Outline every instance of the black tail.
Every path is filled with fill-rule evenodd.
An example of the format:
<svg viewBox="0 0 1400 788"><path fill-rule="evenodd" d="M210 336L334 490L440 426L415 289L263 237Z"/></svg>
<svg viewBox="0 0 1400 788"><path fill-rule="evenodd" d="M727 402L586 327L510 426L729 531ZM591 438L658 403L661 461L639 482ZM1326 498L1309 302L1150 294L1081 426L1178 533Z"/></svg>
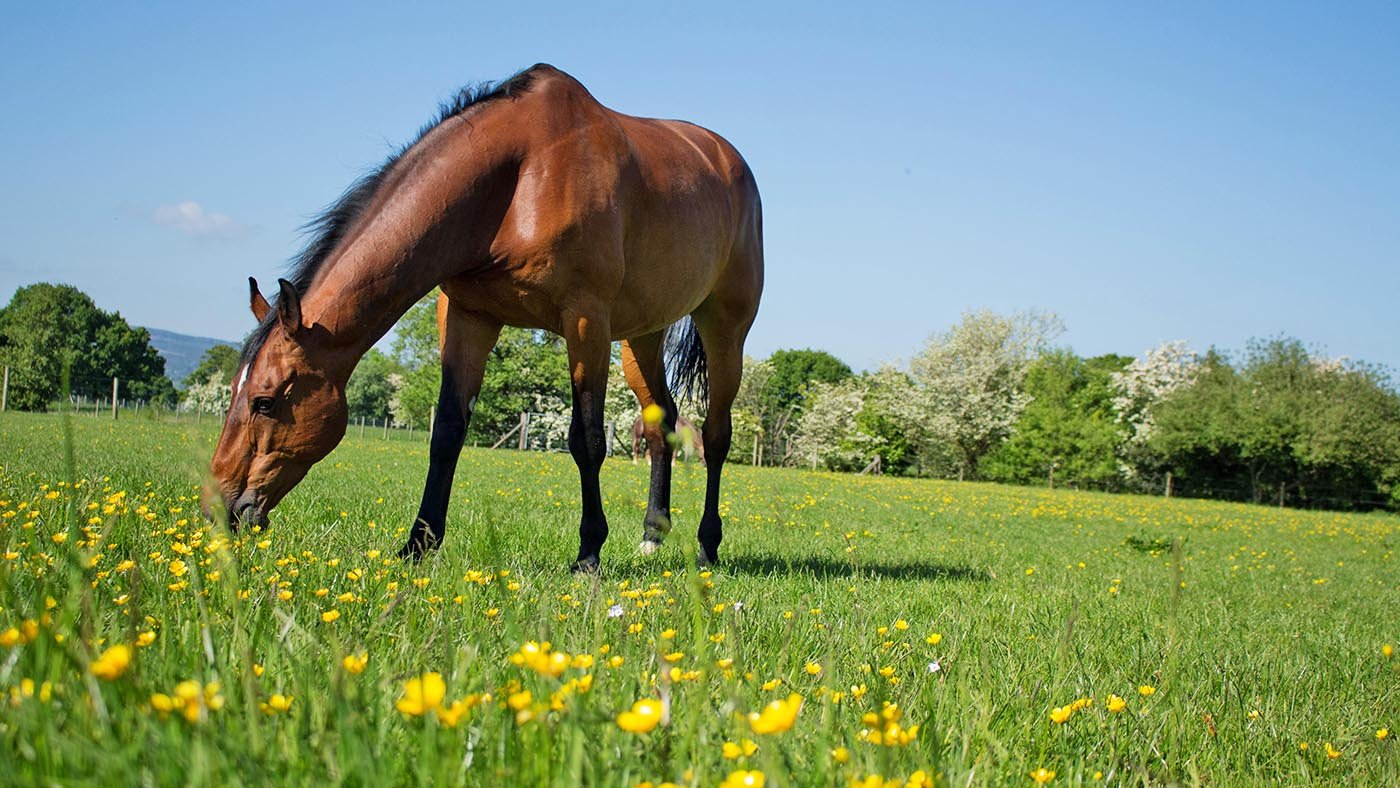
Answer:
<svg viewBox="0 0 1400 788"><path fill-rule="evenodd" d="M689 402L704 402L708 394L707 360L699 334L693 320L688 317L670 326L666 341L667 363L673 396Z"/></svg>

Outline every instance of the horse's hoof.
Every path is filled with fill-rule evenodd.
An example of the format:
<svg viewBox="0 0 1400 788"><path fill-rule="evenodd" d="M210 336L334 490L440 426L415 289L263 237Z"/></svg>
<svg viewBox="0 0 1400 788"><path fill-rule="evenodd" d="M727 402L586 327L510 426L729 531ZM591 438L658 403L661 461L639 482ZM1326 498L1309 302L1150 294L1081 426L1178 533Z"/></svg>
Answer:
<svg viewBox="0 0 1400 788"><path fill-rule="evenodd" d="M597 573L601 562L597 556L588 556L579 559L574 562L571 568L571 572L576 575L591 575Z"/></svg>
<svg viewBox="0 0 1400 788"><path fill-rule="evenodd" d="M661 542L645 539L639 543L639 552L644 556L650 556L657 552L661 547Z"/></svg>
<svg viewBox="0 0 1400 788"><path fill-rule="evenodd" d="M702 543L697 550L696 559L697 567L703 569L708 568L718 562L717 549L712 550L707 549Z"/></svg>

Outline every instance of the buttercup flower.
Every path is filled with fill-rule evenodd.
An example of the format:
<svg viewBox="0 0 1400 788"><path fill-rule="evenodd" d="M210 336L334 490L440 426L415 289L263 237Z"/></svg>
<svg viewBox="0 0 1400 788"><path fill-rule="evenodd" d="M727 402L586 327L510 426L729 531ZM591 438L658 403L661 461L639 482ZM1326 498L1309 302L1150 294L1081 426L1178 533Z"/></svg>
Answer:
<svg viewBox="0 0 1400 788"><path fill-rule="evenodd" d="M635 702L630 710L619 713L616 719L617 724L622 730L633 733L647 733L655 729L660 722L662 715L662 706L660 700L650 699L643 699Z"/></svg>
<svg viewBox="0 0 1400 788"><path fill-rule="evenodd" d="M408 680L405 684L402 696L396 703L396 707L401 713L412 716L419 716L440 707L445 694L445 683L440 673L432 672Z"/></svg>
<svg viewBox="0 0 1400 788"><path fill-rule="evenodd" d="M122 643L106 649L90 666L91 673L99 678L110 681L119 678L127 669L131 660L131 647Z"/></svg>

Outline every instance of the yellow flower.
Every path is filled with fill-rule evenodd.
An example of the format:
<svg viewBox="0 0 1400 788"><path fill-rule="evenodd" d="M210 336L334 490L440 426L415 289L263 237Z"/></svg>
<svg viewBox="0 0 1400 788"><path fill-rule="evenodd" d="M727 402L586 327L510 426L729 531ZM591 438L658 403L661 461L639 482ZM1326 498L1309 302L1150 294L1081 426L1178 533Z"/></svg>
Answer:
<svg viewBox="0 0 1400 788"><path fill-rule="evenodd" d="M449 728L456 726L463 715L482 701L482 696L475 694L471 694L462 699L455 701L448 706L436 709L435 713L440 723Z"/></svg>
<svg viewBox="0 0 1400 788"><path fill-rule="evenodd" d="M617 724L622 730L633 733L647 733L655 729L662 719L662 706L660 700L650 699L642 699L635 702L630 710L619 713L616 719Z"/></svg>
<svg viewBox="0 0 1400 788"><path fill-rule="evenodd" d="M894 622L894 626L896 630L905 631L910 627L906 620L903 619L899 619Z"/></svg>
<svg viewBox="0 0 1400 788"><path fill-rule="evenodd" d="M127 669L131 660L131 647L122 643L106 649L99 658L91 663L90 669L93 674L99 678L110 681L119 678Z"/></svg>
<svg viewBox="0 0 1400 788"><path fill-rule="evenodd" d="M804 670L810 675L816 676L822 673L822 668L820 664L816 663L807 663Z"/></svg>
<svg viewBox="0 0 1400 788"><path fill-rule="evenodd" d="M749 739L745 739L738 743L730 742L726 741L723 745L722 750L723 757L731 760L736 759L742 756L751 756L758 750L758 745L753 741Z"/></svg>
<svg viewBox="0 0 1400 788"><path fill-rule="evenodd" d="M748 716L749 724L754 733L763 735L783 732L789 730L794 724L803 703L803 698L795 693L791 693L786 700L775 700L766 705L761 712L751 712Z"/></svg>
<svg viewBox="0 0 1400 788"><path fill-rule="evenodd" d="M404 686L403 694L396 703L396 707L401 713L412 716L420 716L432 710L439 708L445 695L445 683L440 673L430 672L408 680Z"/></svg>
<svg viewBox="0 0 1400 788"><path fill-rule="evenodd" d="M151 645L156 639L156 633L153 631L145 631L138 633L135 644L139 647L145 647Z"/></svg>
<svg viewBox="0 0 1400 788"><path fill-rule="evenodd" d="M720 784L719 788L762 788L765 784L765 775L759 770L750 771L738 770L730 773L726 779Z"/></svg>
<svg viewBox="0 0 1400 788"><path fill-rule="evenodd" d="M294 697L280 694L273 694L268 701L260 704L260 709L265 713L270 715L275 713L288 711L292 705Z"/></svg>
<svg viewBox="0 0 1400 788"><path fill-rule="evenodd" d="M1126 701L1121 697L1114 694L1110 694L1107 699L1106 703L1106 707L1109 712L1116 713L1122 712L1126 707Z"/></svg>
<svg viewBox="0 0 1400 788"><path fill-rule="evenodd" d="M168 568L171 574L177 577L182 576L189 570L185 562L179 559L174 559L169 563Z"/></svg>
<svg viewBox="0 0 1400 788"><path fill-rule="evenodd" d="M1149 696L1153 695L1156 691L1156 687L1149 685L1141 685L1139 688L1139 693L1144 696Z"/></svg>
<svg viewBox="0 0 1400 788"><path fill-rule="evenodd" d="M932 633L926 638L926 642L930 645L938 645L941 641L943 637L941 633Z"/></svg>
<svg viewBox="0 0 1400 788"><path fill-rule="evenodd" d="M1342 755L1341 751L1335 749L1331 743L1329 742L1324 743L1324 749L1328 757L1334 759L1338 758Z"/></svg>
<svg viewBox="0 0 1400 788"><path fill-rule="evenodd" d="M655 425L660 423L664 417L664 410L659 406L655 404L650 404L643 410L642 415L644 422L648 425Z"/></svg>
<svg viewBox="0 0 1400 788"><path fill-rule="evenodd" d="M552 651L550 643L530 641L521 646L519 650L510 657L510 661L515 665L528 667L536 672L556 679L571 663L571 657L568 653Z"/></svg>
<svg viewBox="0 0 1400 788"><path fill-rule="evenodd" d="M321 613L321 620L327 623L331 623L337 620L340 616L340 612L334 608Z"/></svg>
<svg viewBox="0 0 1400 788"><path fill-rule="evenodd" d="M1068 706L1063 707L1054 707L1050 713L1051 720L1057 724L1062 724L1068 720L1073 713L1073 709Z"/></svg>
<svg viewBox="0 0 1400 788"><path fill-rule="evenodd" d="M1387 643L1381 647L1381 652L1384 657L1389 658L1393 656L1394 652L1394 648L1391 644Z"/></svg>
<svg viewBox="0 0 1400 788"><path fill-rule="evenodd" d="M364 671L368 660L367 653L363 652L357 655L353 654L346 655L342 661L343 668L349 673L358 675Z"/></svg>
<svg viewBox="0 0 1400 788"><path fill-rule="evenodd" d="M850 758L850 750L843 746L831 751L831 756L834 761L839 764L843 764L848 762Z"/></svg>
<svg viewBox="0 0 1400 788"><path fill-rule="evenodd" d="M1388 728L1383 728L1376 730L1375 736L1377 740L1384 740L1389 737L1389 732Z"/></svg>
<svg viewBox="0 0 1400 788"><path fill-rule="evenodd" d="M13 647L18 644L21 639L20 630L15 627L11 627L0 633L0 646L7 647Z"/></svg>
<svg viewBox="0 0 1400 788"><path fill-rule="evenodd" d="M1044 784L1054 780L1056 773L1043 767L1029 773L1032 780L1038 784Z"/></svg>

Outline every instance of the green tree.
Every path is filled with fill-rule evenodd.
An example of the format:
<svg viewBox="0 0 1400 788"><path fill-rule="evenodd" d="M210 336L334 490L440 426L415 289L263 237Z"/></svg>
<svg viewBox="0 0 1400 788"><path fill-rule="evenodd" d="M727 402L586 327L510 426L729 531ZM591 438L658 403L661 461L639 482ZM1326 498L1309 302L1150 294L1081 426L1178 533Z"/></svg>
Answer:
<svg viewBox="0 0 1400 788"><path fill-rule="evenodd" d="M390 414L389 404L394 392L390 377L401 371L398 363L389 356L373 347L358 363L346 386L346 395L350 418L355 419L363 418L373 420L387 418Z"/></svg>
<svg viewBox="0 0 1400 788"><path fill-rule="evenodd" d="M552 413L568 412L571 401L567 356L562 339L548 332L506 327L488 358L481 392L471 418L468 441L493 441L517 423L521 412ZM399 321L391 346L393 358L401 368L391 376L393 388L391 409L397 421L425 426L432 408L437 402L441 379L440 355L436 321L436 296L434 292L411 308Z"/></svg>
<svg viewBox="0 0 1400 788"><path fill-rule="evenodd" d="M1123 436L1113 406L1112 374L1125 368L1132 359L1112 354L1086 360L1065 349L1047 352L1030 365L1024 383L1024 392L1030 400L1014 425L1014 433L987 458L982 469L988 479L1019 483L1045 483L1113 489L1120 477L1115 448Z"/></svg>
<svg viewBox="0 0 1400 788"><path fill-rule="evenodd" d="M762 434L765 441L765 464L778 464L791 457L793 450L792 440L801 416L806 392L817 383L834 384L850 379L853 374L848 365L826 351L807 349L776 350L767 360L762 388L758 392L758 411L761 415Z"/></svg>
<svg viewBox="0 0 1400 788"><path fill-rule="evenodd" d="M470 426L470 434L475 440L494 441L517 423L521 412L551 413L568 413L571 407L572 396L566 350L562 339L548 332L507 327L503 331L487 362L482 389Z"/></svg>
<svg viewBox="0 0 1400 788"><path fill-rule="evenodd" d="M1400 449L1400 398L1380 370L1359 363L1323 358L1311 353L1296 339L1279 338L1251 342L1236 367L1218 351L1207 354L1194 383L1165 398L1155 412L1156 425L1148 443L1178 478L1178 489L1185 494L1336 508L1396 505L1396 456Z"/></svg>
<svg viewBox="0 0 1400 788"><path fill-rule="evenodd" d="M215 372L222 372L224 381L229 382L233 381L238 371L238 364L240 357L240 350L232 345L216 344L206 350L195 369L186 377L182 384L186 388L209 381Z"/></svg>
<svg viewBox="0 0 1400 788"><path fill-rule="evenodd" d="M119 378L123 398L173 403L175 390L164 374L164 360L151 345L148 331L130 326L118 313L104 312L95 305L91 298L72 286L42 283L20 288L0 314L0 362L11 368L10 402L19 409L42 410L60 394L62 370L68 366L71 392L90 397L110 396L112 377Z"/></svg>

